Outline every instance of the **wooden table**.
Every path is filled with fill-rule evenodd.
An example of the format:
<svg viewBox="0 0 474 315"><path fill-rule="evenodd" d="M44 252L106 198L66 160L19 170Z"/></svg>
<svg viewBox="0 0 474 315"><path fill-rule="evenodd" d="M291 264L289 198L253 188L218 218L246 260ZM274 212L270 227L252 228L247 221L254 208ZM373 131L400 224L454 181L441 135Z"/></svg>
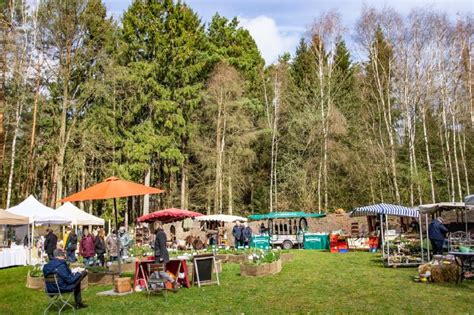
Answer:
<svg viewBox="0 0 474 315"><path fill-rule="evenodd" d="M190 283L187 264L186 260L172 259L166 265L166 270L174 274L181 286L189 288L190 287ZM145 286L148 281L149 277L149 271L148 265L156 263L154 257L147 257L143 259L135 261L134 288L138 285ZM184 278L182 279L178 278L179 273L184 273Z"/></svg>
<svg viewBox="0 0 474 315"><path fill-rule="evenodd" d="M449 252L448 254L455 256L455 260L457 264L460 268L460 273L456 281L456 283L462 282L465 278L465 274L468 272L473 272L474 268L473 263L474 265L474 252L465 253L463 252Z"/></svg>

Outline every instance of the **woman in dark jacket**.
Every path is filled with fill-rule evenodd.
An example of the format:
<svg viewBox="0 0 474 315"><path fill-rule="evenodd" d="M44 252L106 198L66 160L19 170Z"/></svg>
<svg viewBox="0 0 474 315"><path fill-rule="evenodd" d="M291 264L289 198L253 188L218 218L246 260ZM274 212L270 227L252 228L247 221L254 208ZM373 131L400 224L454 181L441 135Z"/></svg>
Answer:
<svg viewBox="0 0 474 315"><path fill-rule="evenodd" d="M166 269L166 265L169 261L169 254L166 245L167 240L167 236L163 229L161 222L158 222L156 231L154 247L155 253L155 263L164 264ZM178 281L176 281L169 276L167 272L159 272L160 277L165 279L173 285L173 289L176 291L179 286Z"/></svg>
<svg viewBox="0 0 474 315"><path fill-rule="evenodd" d="M103 228L102 227L99 231L97 236L95 240L95 251L97 255L100 262L100 264L103 268L105 265L105 258L104 256L106 251L105 236L105 232Z"/></svg>
<svg viewBox="0 0 474 315"><path fill-rule="evenodd" d="M74 230L72 230L69 235L66 244L67 258L69 262L73 263L77 261L76 260L75 251L77 250L77 246L78 240L77 236Z"/></svg>
<svg viewBox="0 0 474 315"><path fill-rule="evenodd" d="M167 240L167 236L163 229L161 222L159 225L158 223L157 231L155 237L155 244L154 248L155 252L155 262L158 263L162 263L166 264L169 260L169 254L166 245Z"/></svg>

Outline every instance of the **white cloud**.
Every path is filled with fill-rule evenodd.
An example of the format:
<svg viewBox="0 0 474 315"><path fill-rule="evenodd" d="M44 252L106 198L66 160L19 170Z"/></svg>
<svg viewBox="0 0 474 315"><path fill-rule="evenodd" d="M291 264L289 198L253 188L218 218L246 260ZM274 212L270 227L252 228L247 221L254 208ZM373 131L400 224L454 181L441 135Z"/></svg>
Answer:
<svg viewBox="0 0 474 315"><path fill-rule="evenodd" d="M293 53L301 35L282 31L281 27L277 26L275 20L264 15L259 16L251 19L243 18L239 18L241 26L249 31L256 43L267 65L271 64L277 61L278 57L284 53L287 52Z"/></svg>

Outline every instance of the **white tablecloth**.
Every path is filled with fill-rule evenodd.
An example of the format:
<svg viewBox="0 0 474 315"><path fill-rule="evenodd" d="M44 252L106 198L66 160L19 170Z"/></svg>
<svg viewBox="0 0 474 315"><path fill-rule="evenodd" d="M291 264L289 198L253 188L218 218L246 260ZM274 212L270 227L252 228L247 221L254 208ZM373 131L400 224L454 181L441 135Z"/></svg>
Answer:
<svg viewBox="0 0 474 315"><path fill-rule="evenodd" d="M28 249L27 249L23 247L16 247L14 248L7 248L0 250L0 268L8 267L10 266L27 265L28 255Z"/></svg>

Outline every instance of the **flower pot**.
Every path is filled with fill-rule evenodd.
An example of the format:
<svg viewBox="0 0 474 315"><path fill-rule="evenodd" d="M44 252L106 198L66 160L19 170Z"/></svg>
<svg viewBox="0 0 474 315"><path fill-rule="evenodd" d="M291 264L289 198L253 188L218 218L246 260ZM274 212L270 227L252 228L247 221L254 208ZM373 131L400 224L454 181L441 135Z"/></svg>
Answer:
<svg viewBox="0 0 474 315"><path fill-rule="evenodd" d="M33 277L30 275L30 271L28 271L27 278L26 287L33 289L44 289L44 277Z"/></svg>
<svg viewBox="0 0 474 315"><path fill-rule="evenodd" d="M240 270L241 276L263 276L268 275L275 274L280 272L282 267L280 259L276 261L271 263L259 265L241 264L240 266Z"/></svg>

